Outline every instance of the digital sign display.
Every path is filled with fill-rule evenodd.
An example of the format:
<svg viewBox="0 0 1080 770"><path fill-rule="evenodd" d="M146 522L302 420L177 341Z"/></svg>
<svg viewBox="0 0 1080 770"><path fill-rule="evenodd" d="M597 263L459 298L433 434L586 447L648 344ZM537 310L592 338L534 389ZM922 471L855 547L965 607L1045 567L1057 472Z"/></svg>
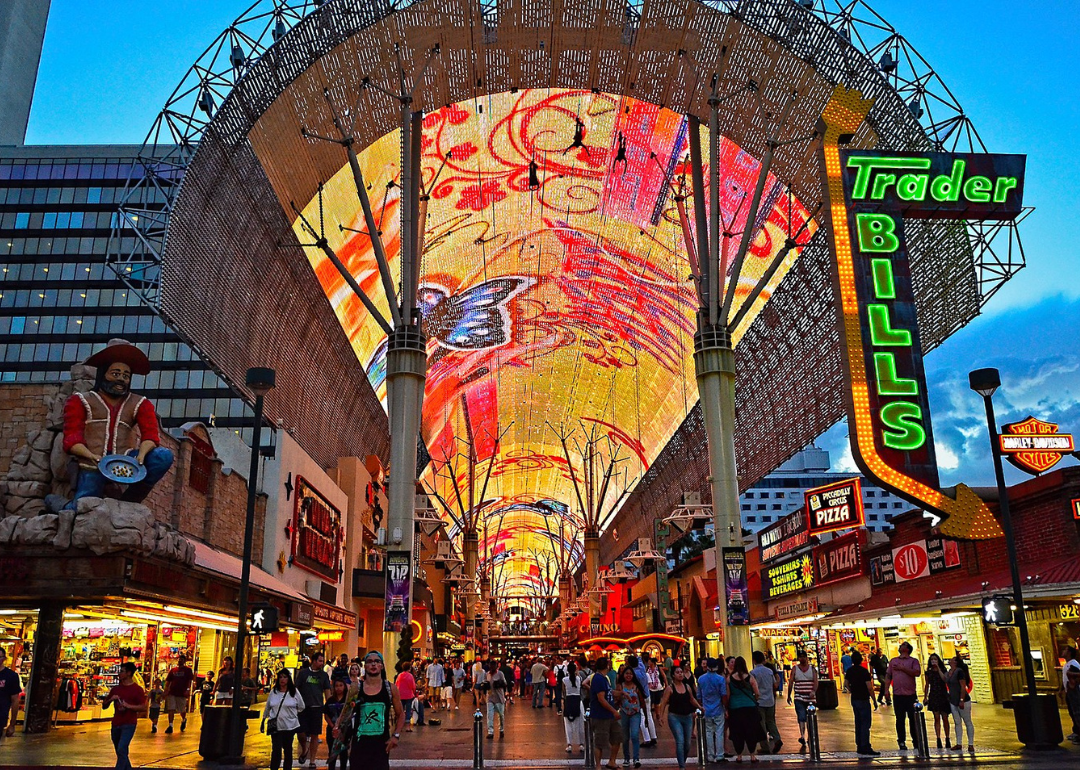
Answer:
<svg viewBox="0 0 1080 770"><path fill-rule="evenodd" d="M865 522L860 480L856 478L808 490L804 494L810 535L817 535L840 530L863 526Z"/></svg>
<svg viewBox="0 0 1080 770"><path fill-rule="evenodd" d="M769 600L791 593L805 590L814 586L814 567L811 555L807 553L796 557L792 559L763 567L761 571L763 598Z"/></svg>
<svg viewBox="0 0 1080 770"><path fill-rule="evenodd" d="M873 103L855 91L838 86L822 114L822 158L835 267L834 280L838 302L838 319L849 379L848 421L853 457L867 477L911 503L939 515L941 531L954 536L979 539L1003 536L1002 529L984 502L968 486L957 484L954 498L940 491L909 261L903 228L904 217L990 219L1013 219L1022 211L1024 156L995 156L957 153L881 152L840 147L856 135Z"/></svg>
<svg viewBox="0 0 1080 770"><path fill-rule="evenodd" d="M784 517L775 523L761 530L758 534L758 540L760 559L762 563L771 561L809 544L809 534L808 521L805 509L799 509Z"/></svg>
<svg viewBox="0 0 1080 770"><path fill-rule="evenodd" d="M481 525L480 555L499 564L494 576L503 595L529 595L553 585L555 539L571 539L582 523L572 479L584 477L584 459L572 440L569 464L556 432L592 430L611 439L624 458L603 502L604 524L615 512L624 485L636 484L698 400L692 352L697 299L673 190L689 188L687 116L630 98L578 90L544 89L490 95L437 109L424 117L421 167L427 199L418 299L429 343L422 434L432 459L421 480L456 507L455 493L446 476L457 473L464 497L466 441L475 444L479 479L493 463ZM322 196L305 203L302 214L311 222L325 221L327 241L380 311L390 316L351 172L342 155L342 168L324 184ZM385 402L386 336L320 249L311 246L304 252L374 389ZM396 130L360 151L358 157L393 275L399 275L400 140ZM808 211L771 175L734 305L741 305L789 235L807 223ZM746 191L754 189L761 163L730 141L720 138L722 216L740 231L747 214ZM793 249L764 291L766 300L797 259L800 249ZM293 227L301 244L313 242L298 217ZM817 228L812 220L797 241L806 244Z"/></svg>

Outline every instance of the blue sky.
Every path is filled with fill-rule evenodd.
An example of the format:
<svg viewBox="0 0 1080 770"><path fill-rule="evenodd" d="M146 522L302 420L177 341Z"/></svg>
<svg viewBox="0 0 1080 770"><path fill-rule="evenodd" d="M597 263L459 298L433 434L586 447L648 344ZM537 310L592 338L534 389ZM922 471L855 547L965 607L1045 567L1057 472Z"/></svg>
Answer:
<svg viewBox="0 0 1080 770"><path fill-rule="evenodd" d="M980 317L927 357L926 367L943 483L990 484L992 472L979 399L967 389L966 372L984 365L1001 368L1005 385L996 400L1002 422L1034 415L1062 423L1063 429L1080 434L1080 281L1074 277L1079 262L1075 254L1073 186L1080 177L1080 162L1075 145L1080 117L1080 102L1070 97L1064 87L1074 79L1076 30L1080 29L1080 4L1063 0L1020 3L997 0L875 0L870 5L893 24L935 68L973 121L989 151L1028 153L1025 202L1036 207L1022 231L1029 266L993 297ZM179 0L149 3L142 0L53 0L28 134L27 143L141 143L162 105L190 66L221 31L245 9L249 0ZM851 469L844 425L837 425L819 443L831 451L836 468ZM1023 476L1009 469L1011 481Z"/></svg>

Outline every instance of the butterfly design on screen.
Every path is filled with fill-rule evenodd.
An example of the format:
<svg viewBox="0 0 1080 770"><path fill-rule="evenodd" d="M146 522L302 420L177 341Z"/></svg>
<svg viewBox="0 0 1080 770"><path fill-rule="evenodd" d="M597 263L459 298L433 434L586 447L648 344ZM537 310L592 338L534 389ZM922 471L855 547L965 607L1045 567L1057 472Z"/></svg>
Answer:
<svg viewBox="0 0 1080 770"><path fill-rule="evenodd" d="M508 302L531 285L533 279L516 276L505 276L488 280L454 294L446 287L433 283L422 283L418 290L418 299L426 334L436 340L444 348L457 351L477 351L501 346L510 341L513 327Z"/></svg>

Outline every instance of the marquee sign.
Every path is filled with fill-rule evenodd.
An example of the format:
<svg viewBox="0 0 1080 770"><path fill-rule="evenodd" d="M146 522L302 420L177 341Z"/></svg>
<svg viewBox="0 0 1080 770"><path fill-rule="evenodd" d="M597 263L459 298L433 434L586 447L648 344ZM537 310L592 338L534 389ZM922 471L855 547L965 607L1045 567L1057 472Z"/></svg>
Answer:
<svg viewBox="0 0 1080 770"><path fill-rule="evenodd" d="M341 512L324 497L304 477L297 477L294 516L292 527L292 561L298 566L321 577L331 583L337 583L340 577L340 564L343 535Z"/></svg>
<svg viewBox="0 0 1080 770"><path fill-rule="evenodd" d="M858 477L809 490L804 493L806 515L809 521L809 535L817 535L862 526L865 522L860 483Z"/></svg>
<svg viewBox="0 0 1080 770"><path fill-rule="evenodd" d="M758 541L761 563L768 562L806 546L809 542L809 534L808 521L805 509L799 509L784 517L775 523L761 530L758 534Z"/></svg>
<svg viewBox="0 0 1080 770"><path fill-rule="evenodd" d="M802 555L786 561L764 567L761 572L763 596L767 601L777 597L811 588L814 584L814 568L810 553Z"/></svg>
<svg viewBox="0 0 1080 770"><path fill-rule="evenodd" d="M1071 507L1074 520L1080 521L1080 498L1076 499L1071 499Z"/></svg>
<svg viewBox="0 0 1080 770"><path fill-rule="evenodd" d="M1059 433L1059 424L1046 422L1030 416L1022 421L1003 425L999 440L999 449L1013 465L1021 470L1034 475L1040 474L1050 469L1060 461L1063 455L1073 452L1075 448L1072 435Z"/></svg>
<svg viewBox="0 0 1080 770"><path fill-rule="evenodd" d="M841 342L844 347L849 385L848 418L853 457L865 474L879 485L919 507L941 515L940 531L954 536L979 539L1003 536L1001 529L988 507L966 485L957 485L955 499L940 491L909 263L903 230L903 218L1014 219L1021 213L1024 170L1024 156L925 152L886 152L842 149L839 141L856 135L873 102L839 86L822 114L823 160L835 266L834 279L838 303Z"/></svg>
<svg viewBox="0 0 1080 770"><path fill-rule="evenodd" d="M866 564L863 554L866 542L866 529L859 529L840 537L836 538L813 549L813 555L816 584L820 586L862 576L866 573Z"/></svg>

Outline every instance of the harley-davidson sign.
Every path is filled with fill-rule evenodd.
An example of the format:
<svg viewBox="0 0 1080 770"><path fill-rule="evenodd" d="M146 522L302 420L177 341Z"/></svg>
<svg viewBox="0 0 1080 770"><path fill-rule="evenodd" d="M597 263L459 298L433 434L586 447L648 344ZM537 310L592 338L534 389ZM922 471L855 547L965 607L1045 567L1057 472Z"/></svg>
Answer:
<svg viewBox="0 0 1080 770"><path fill-rule="evenodd" d="M1060 461L1063 455L1074 451L1074 443L1072 435L1058 433L1059 425L1029 417L1023 421L1004 425L999 440L1000 450L1013 465L1026 472L1037 475L1050 469Z"/></svg>

